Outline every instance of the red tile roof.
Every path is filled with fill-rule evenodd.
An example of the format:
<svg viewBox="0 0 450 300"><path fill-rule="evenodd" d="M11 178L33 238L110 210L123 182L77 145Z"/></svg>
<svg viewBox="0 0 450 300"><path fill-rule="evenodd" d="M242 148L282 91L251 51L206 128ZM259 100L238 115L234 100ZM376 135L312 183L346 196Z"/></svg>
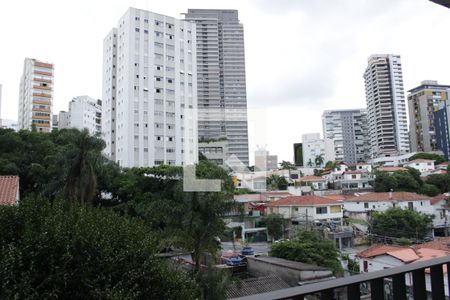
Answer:
<svg viewBox="0 0 450 300"><path fill-rule="evenodd" d="M434 162L434 160L422 159L416 159L411 161L410 161L407 163L405 164L418 163L425 163Z"/></svg>
<svg viewBox="0 0 450 300"><path fill-rule="evenodd" d="M358 202L363 201L367 202L388 201L414 201L427 200L431 200L431 198L427 196L414 193L406 192L392 192L392 199L389 192L385 192L381 193L369 193L356 196L349 198L345 201L354 202Z"/></svg>
<svg viewBox="0 0 450 300"><path fill-rule="evenodd" d="M388 245L378 244L380 245L375 245L371 247L356 254L357 257L364 258L369 258L387 254L388 252L395 251L401 249L407 249L407 248L399 246L393 245Z"/></svg>
<svg viewBox="0 0 450 300"><path fill-rule="evenodd" d="M324 181L327 180L323 178L318 176L305 176L298 179L301 181Z"/></svg>
<svg viewBox="0 0 450 300"><path fill-rule="evenodd" d="M17 176L0 176L0 205L16 205L16 199L19 188L19 177Z"/></svg>
<svg viewBox="0 0 450 300"><path fill-rule="evenodd" d="M430 201L431 205L434 205L443 200L449 199L449 195L441 194L439 195L438 195L434 197L432 197Z"/></svg>
<svg viewBox="0 0 450 300"><path fill-rule="evenodd" d="M338 204L340 203L335 200L331 199L329 199L324 197L314 196L293 196L284 198L272 202L267 206L289 206L314 205Z"/></svg>
<svg viewBox="0 0 450 300"><path fill-rule="evenodd" d="M392 172L403 171L407 171L407 169L402 167L398 167L384 166L385 167L380 167L376 170L383 172Z"/></svg>
<svg viewBox="0 0 450 300"><path fill-rule="evenodd" d="M344 195L325 195L322 197L329 199L331 199L337 201L342 201L346 199L346 196Z"/></svg>
<svg viewBox="0 0 450 300"><path fill-rule="evenodd" d="M347 170L349 171L345 171L344 174L360 174L367 173L361 170Z"/></svg>
<svg viewBox="0 0 450 300"><path fill-rule="evenodd" d="M433 241L422 244L419 244L415 246L416 249L427 248L437 250L441 250L445 251L450 252L450 245L449 247L450 241L450 237L442 237Z"/></svg>
<svg viewBox="0 0 450 300"><path fill-rule="evenodd" d="M406 249L398 249L391 251L387 251L389 252L385 253L393 257L406 263L412 262L417 260L420 258L413 249L409 248L404 248Z"/></svg>

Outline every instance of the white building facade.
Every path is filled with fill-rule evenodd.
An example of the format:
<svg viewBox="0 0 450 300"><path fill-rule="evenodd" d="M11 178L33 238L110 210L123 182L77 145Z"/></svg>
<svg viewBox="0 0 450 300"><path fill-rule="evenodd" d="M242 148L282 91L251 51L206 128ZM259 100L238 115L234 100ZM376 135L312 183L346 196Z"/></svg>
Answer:
<svg viewBox="0 0 450 300"><path fill-rule="evenodd" d="M102 100L97 100L88 96L80 96L73 98L69 104L69 108L68 112L60 112L58 120L58 129L67 128L77 128L81 130L85 128L89 130L90 134L94 135L97 134L101 134L101 124L102 104Z"/></svg>
<svg viewBox="0 0 450 300"><path fill-rule="evenodd" d="M104 40L103 67L103 95L102 130L106 145L105 154L111 159L126 167L141 166L152 166L164 164L175 165L192 164L198 160L197 125L196 111L197 105L196 42L196 27L193 23L139 9L130 8L119 21L117 28L113 28Z"/></svg>
<svg viewBox="0 0 450 300"><path fill-rule="evenodd" d="M303 153L303 165L306 167L323 167L327 161L335 161L334 141L330 139L320 139L320 133L310 133L302 135ZM316 164L316 159L318 156L322 156L323 162L319 165Z"/></svg>
<svg viewBox="0 0 450 300"><path fill-rule="evenodd" d="M401 60L399 55L385 54L369 56L368 65L364 74L366 97L369 126L370 141L373 157L379 157L405 154L410 151L405 99L403 85Z"/></svg>
<svg viewBox="0 0 450 300"><path fill-rule="evenodd" d="M33 124L35 125L37 132L50 132L52 128L53 85L54 68L53 64L39 61L35 59L27 58L24 61L23 73L20 82L19 97L18 120L18 125L19 129L31 129Z"/></svg>

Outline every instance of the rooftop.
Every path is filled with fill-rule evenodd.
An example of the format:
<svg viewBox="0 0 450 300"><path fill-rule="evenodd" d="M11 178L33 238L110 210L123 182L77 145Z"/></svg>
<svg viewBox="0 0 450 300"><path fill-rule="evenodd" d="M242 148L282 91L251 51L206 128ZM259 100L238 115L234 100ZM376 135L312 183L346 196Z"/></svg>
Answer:
<svg viewBox="0 0 450 300"><path fill-rule="evenodd" d="M323 178L318 176L305 176L298 179L301 181L324 181L327 180Z"/></svg>
<svg viewBox="0 0 450 300"><path fill-rule="evenodd" d="M17 203L17 194L19 190L19 177L17 176L0 176L0 205L16 205Z"/></svg>
<svg viewBox="0 0 450 300"><path fill-rule="evenodd" d="M357 254L358 257L363 258L368 258L375 257L381 255L383 255L389 252L395 251L401 249L405 249L404 247L393 245L388 245L378 244L380 245L375 245L365 250L358 253Z"/></svg>
<svg viewBox="0 0 450 300"><path fill-rule="evenodd" d="M433 163L434 161L435 160L421 159L416 159L411 161L410 161L407 163L405 164L418 163Z"/></svg>
<svg viewBox="0 0 450 300"><path fill-rule="evenodd" d="M289 197L284 198L274 201L267 205L270 206L278 206L307 205L317 205L336 204L340 204L336 200L323 197L315 196L291 196Z"/></svg>
<svg viewBox="0 0 450 300"><path fill-rule="evenodd" d="M382 166L384 167L379 167L377 170L381 172L393 172L402 171L406 171L409 170L403 167L396 167L386 166Z"/></svg>
<svg viewBox="0 0 450 300"><path fill-rule="evenodd" d="M274 265L281 266L286 268L298 270L303 271L325 271L330 270L329 268L313 265L308 264L284 259L276 257L266 256L256 256L254 257L247 257L247 259L266 262Z"/></svg>
<svg viewBox="0 0 450 300"><path fill-rule="evenodd" d="M283 289L291 287L280 278L273 275L268 276L259 277L253 278L249 278L240 280L238 284L230 284L227 289L226 293L227 299L240 297L247 296L260 293L268 292Z"/></svg>
<svg viewBox="0 0 450 300"><path fill-rule="evenodd" d="M352 202L367 202L388 201L416 201L431 200L431 198L427 196L414 193L406 192L385 192L381 193L369 193L351 197L345 201Z"/></svg>

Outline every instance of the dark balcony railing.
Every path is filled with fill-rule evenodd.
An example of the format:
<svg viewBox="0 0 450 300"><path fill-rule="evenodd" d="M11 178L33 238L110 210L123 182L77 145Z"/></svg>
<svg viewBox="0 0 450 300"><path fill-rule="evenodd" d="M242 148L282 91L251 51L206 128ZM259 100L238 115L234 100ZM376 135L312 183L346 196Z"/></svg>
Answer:
<svg viewBox="0 0 450 300"><path fill-rule="evenodd" d="M384 279L392 279L392 299L399 300L407 300L407 288L405 280L405 274L412 274L412 281L411 288L414 299L427 299L426 280L425 269L430 269L431 283L431 298L434 300L441 300L446 299L445 294L444 276L443 267L445 264L450 272L450 256L446 256L393 268L384 270L361 274L313 284L285 289L233 299L234 300L255 300L292 299L296 300L305 299L307 295L319 294L321 299L326 300L330 300L334 299L334 291L338 289L346 289L347 299L352 300L357 300L361 299L361 295L360 284L370 283L370 298L374 300L380 299L384 299L385 283ZM450 280L450 276L446 273L447 279Z"/></svg>

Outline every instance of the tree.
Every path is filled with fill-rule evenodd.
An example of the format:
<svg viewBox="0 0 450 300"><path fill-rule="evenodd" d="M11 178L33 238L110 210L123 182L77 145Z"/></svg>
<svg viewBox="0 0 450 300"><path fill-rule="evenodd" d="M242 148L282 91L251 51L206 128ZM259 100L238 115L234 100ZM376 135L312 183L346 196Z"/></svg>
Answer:
<svg viewBox="0 0 450 300"><path fill-rule="evenodd" d="M308 167L312 167L313 165L313 163L311 159L309 159L307 165Z"/></svg>
<svg viewBox="0 0 450 300"><path fill-rule="evenodd" d="M435 162L435 164L439 164L445 161L445 159L441 156L436 154L420 152L421 153L417 153L409 158L409 162L410 161L417 159L425 159L434 160Z"/></svg>
<svg viewBox="0 0 450 300"><path fill-rule="evenodd" d="M266 181L267 189L270 190L287 190L288 184L287 180L283 177L285 176L281 176L274 174L273 174L267 178Z"/></svg>
<svg viewBox="0 0 450 300"><path fill-rule="evenodd" d="M284 159L280 164L281 169L286 170L288 170L289 176L290 179L291 177L291 170L296 170L297 168L294 164L288 161L284 161Z"/></svg>
<svg viewBox="0 0 450 300"><path fill-rule="evenodd" d="M436 186L439 189L441 193L444 193L450 191L450 175L448 174L432 174L427 177L427 179L426 183L429 184Z"/></svg>
<svg viewBox="0 0 450 300"><path fill-rule="evenodd" d="M382 212L374 212L371 223L372 233L379 235L400 238L411 238L422 239L429 233L432 227L432 216L420 213L412 210L397 208L392 208Z"/></svg>
<svg viewBox="0 0 450 300"><path fill-rule="evenodd" d="M321 167L323 165L324 161L324 159L323 154L319 154L321 155L317 155L315 158L314 163L315 161L315 166L317 167Z"/></svg>
<svg viewBox="0 0 450 300"><path fill-rule="evenodd" d="M283 235L284 231L284 221L285 223L283 216L278 214L271 214L263 217L262 220L263 226L267 227L268 234L274 239L276 240L280 239Z"/></svg>
<svg viewBox="0 0 450 300"><path fill-rule="evenodd" d="M309 264L313 264L325 267L331 268L334 272L338 274L342 273L342 267L339 260L339 253L333 241L323 238L318 231L299 230L294 239L272 244L269 254L271 256L277 257Z"/></svg>
<svg viewBox="0 0 450 300"><path fill-rule="evenodd" d="M439 188L434 185L426 183L420 188L420 193L428 196L433 197L439 194L440 192Z"/></svg>
<svg viewBox="0 0 450 300"><path fill-rule="evenodd" d="M334 170L335 169L337 168L338 164L338 162L336 161L328 161L327 163L326 161L325 168Z"/></svg>
<svg viewBox="0 0 450 300"><path fill-rule="evenodd" d="M72 143L70 150L66 153L66 159L68 163L68 172L66 182L66 190L69 201L73 203L78 201L82 205L93 201L97 187L97 177L96 172L97 164L101 157L101 151L104 149L105 145L104 141L90 135L88 129L84 129L80 132L75 132L76 136Z"/></svg>
<svg viewBox="0 0 450 300"><path fill-rule="evenodd" d="M175 269L157 256L156 240L150 229L140 220L118 215L111 210L74 205L67 209L64 201L56 201L52 204L45 198L30 198L22 200L19 207L0 207L0 293L0 299L48 299L52 298L69 299L199 299L199 286L186 274Z"/></svg>

